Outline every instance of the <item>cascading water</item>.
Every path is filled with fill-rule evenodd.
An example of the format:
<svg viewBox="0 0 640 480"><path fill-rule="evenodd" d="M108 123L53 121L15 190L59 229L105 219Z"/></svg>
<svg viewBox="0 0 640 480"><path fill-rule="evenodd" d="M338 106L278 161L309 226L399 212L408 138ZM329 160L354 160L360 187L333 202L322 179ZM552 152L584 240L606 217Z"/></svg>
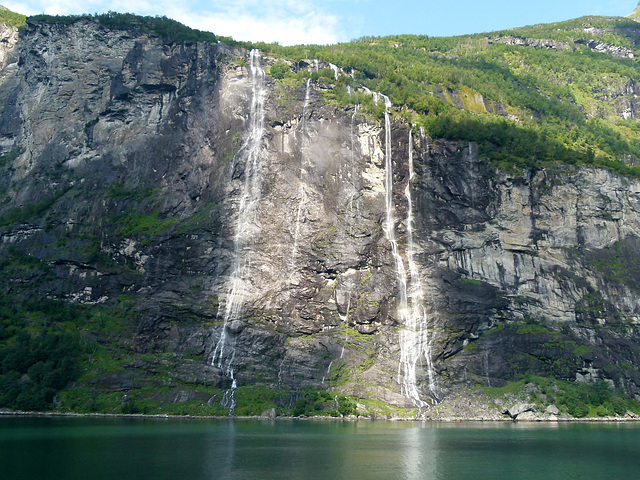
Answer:
<svg viewBox="0 0 640 480"><path fill-rule="evenodd" d="M413 155L411 133L409 139L409 161L410 179L404 193L407 203L407 216L406 220L407 236L407 263L409 270L408 276L395 235L395 224L393 198L393 172L390 115L391 102L385 95L377 94L374 98L378 97L383 99L385 103L385 194L386 220L384 226L385 235L391 246L392 254L395 261L399 300L398 312L400 320L404 327L399 333L399 342L401 353L398 374L398 380L403 394L408 397L415 406L421 409L429 405L420 398L417 382L417 366L424 358L428 372L430 390L435 399L435 385L428 333L426 312L424 308L424 292L417 265L414 260L413 215L410 185L413 177Z"/></svg>
<svg viewBox="0 0 640 480"><path fill-rule="evenodd" d="M345 330L345 338L344 342L342 346L341 353L339 358L341 359L344 357L345 349L348 343L349 339L348 330L349 322L349 318L351 303L351 293L349 293L347 307L345 316L341 318L344 324Z"/></svg>
<svg viewBox="0 0 640 480"><path fill-rule="evenodd" d="M302 217L303 210L306 202L306 194L304 186L304 154L300 155L300 163L298 179L299 183L298 202L296 213L294 234L293 237L293 245L290 260L290 269L289 280L291 284L295 282L294 276L296 272L296 262ZM311 79L307 79L305 97L301 122L302 137L301 144L301 150L304 146L304 142L306 137L306 124L307 110L310 98L310 87Z"/></svg>
<svg viewBox="0 0 640 480"><path fill-rule="evenodd" d="M339 67L331 63L329 63L329 67L334 71L334 74L335 80L338 80L339 76Z"/></svg>
<svg viewBox="0 0 640 480"><path fill-rule="evenodd" d="M436 398L436 391L433 364L431 354L431 345L429 335L427 314L425 310L425 295L417 264L414 259L415 246L413 236L413 211L411 191L411 184L414 176L413 167L413 141L412 132L409 131L409 151L408 155L409 171L409 181L405 189L405 196L407 203L407 216L405 221L407 233L407 261L410 278L410 286L408 294L410 306L407 328L404 334L412 336L406 339L406 354L401 360L401 366L411 375L415 379L416 364L423 358L425 359L429 378L429 387L432 395Z"/></svg>
<svg viewBox="0 0 640 480"><path fill-rule="evenodd" d="M356 216L359 216L359 206L357 200L359 194L359 190L358 179L359 178L355 154L354 128L355 120L356 115L359 113L360 105L356 105L354 108L354 111L351 118L350 135L351 149L351 179L353 187L353 192L350 197L349 204L350 211L353 207L353 202L356 198Z"/></svg>
<svg viewBox="0 0 640 480"><path fill-rule="evenodd" d="M259 231L257 219L263 173L262 151L264 128L264 108L266 93L264 82L265 73L261 66L261 59L259 51L254 49L250 53L250 65L252 93L249 117L250 127L246 140L234 159L234 165L244 161L244 182L238 210L236 233L234 237L234 254L231 275L229 281L229 293L224 304L222 330L211 359L211 365L220 368L231 383L231 387L224 395L223 404L231 413L236 405L234 393L237 386L233 366L236 350L236 340L229 344L229 330L233 322L240 321L246 290L247 275L251 262L249 244Z"/></svg>

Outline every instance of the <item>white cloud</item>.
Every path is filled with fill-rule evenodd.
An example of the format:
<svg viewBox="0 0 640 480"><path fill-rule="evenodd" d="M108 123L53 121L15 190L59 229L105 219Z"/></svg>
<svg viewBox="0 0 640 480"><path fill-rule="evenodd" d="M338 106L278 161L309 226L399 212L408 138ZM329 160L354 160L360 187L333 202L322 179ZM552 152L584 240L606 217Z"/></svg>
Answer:
<svg viewBox="0 0 640 480"><path fill-rule="evenodd" d="M191 23L194 27L203 30L211 31L219 35L230 36L237 40L243 40L273 42L277 42L283 45L318 43L323 44L335 43L341 39L341 35L337 31L337 19L330 15L318 15L311 12L303 16L270 15L265 17L256 16L249 14L214 14L196 19Z"/></svg>
<svg viewBox="0 0 640 480"><path fill-rule="evenodd" d="M191 10L171 9L171 17L195 28L210 31L219 35L230 36L238 40L277 42L286 45L312 43L335 43L344 39L339 30L340 20L338 16L319 9L311 2L303 0L272 0L268 2L261 0L244 0L226 1L215 1L215 10L204 7L196 16Z"/></svg>
<svg viewBox="0 0 640 480"><path fill-rule="evenodd" d="M4 2L5 6L11 10L30 15L41 13L60 15L114 11L135 13L145 15L165 15L189 26L239 40L277 42L284 45L314 43L326 44L346 40L345 36L340 29L341 20L337 15L329 13L309 0L241 0L197 1L179 3L172 0L161 0L153 2L149 0L138 0L134 3L129 0L32 0L25 2Z"/></svg>

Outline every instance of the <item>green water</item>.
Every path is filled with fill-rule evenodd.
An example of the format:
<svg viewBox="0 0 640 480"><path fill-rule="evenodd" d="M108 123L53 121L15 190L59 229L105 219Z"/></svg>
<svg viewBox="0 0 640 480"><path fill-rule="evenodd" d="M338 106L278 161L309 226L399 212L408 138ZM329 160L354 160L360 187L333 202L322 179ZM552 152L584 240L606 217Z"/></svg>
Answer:
<svg viewBox="0 0 640 480"><path fill-rule="evenodd" d="M640 479L640 424L481 424L473 423L451 424L372 422L253 421L117 418L60 418L0 417L0 478L9 480L28 479L115 479L119 480L206 479L296 479L412 479Z"/></svg>

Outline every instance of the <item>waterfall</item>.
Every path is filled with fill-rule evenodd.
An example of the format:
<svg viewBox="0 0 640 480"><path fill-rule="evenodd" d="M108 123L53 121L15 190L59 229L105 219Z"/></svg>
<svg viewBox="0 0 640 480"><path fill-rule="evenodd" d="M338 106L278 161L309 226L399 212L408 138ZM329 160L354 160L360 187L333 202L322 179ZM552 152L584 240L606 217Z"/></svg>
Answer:
<svg viewBox="0 0 640 480"><path fill-rule="evenodd" d="M406 334L412 337L406 339L406 354L401 360L401 365L406 372L412 372L415 382L415 372L416 364L423 358L425 359L429 378L429 387L434 398L436 394L434 372L431 354L431 346L428 329L428 320L424 305L425 301L425 295L417 264L414 259L415 247L413 237L413 205L411 193L411 184L414 176L413 155L413 141L412 132L409 131L409 150L408 154L409 174L409 180L404 192L407 204L407 216L405 221L407 233L407 261L410 278L410 287L409 292L410 308Z"/></svg>
<svg viewBox="0 0 640 480"><path fill-rule="evenodd" d="M250 126L246 140L234 158L234 165L244 161L244 181L238 211L231 276L229 282L229 291L223 308L223 328L211 358L211 365L219 367L231 383L231 387L224 395L223 404L231 413L236 405L234 394L237 384L233 368L236 350L236 342L229 346L229 328L233 322L240 321L246 290L247 275L250 265L250 242L259 233L258 220L258 209L261 193L263 163L261 154L264 129L264 108L266 92L264 84L265 73L261 66L259 50L250 51L250 67L252 90L249 116Z"/></svg>
<svg viewBox="0 0 640 480"><path fill-rule="evenodd" d="M348 331L349 321L349 317L351 302L351 294L350 292L348 299L347 307L345 316L340 318L343 320L345 327L345 339L342 348L340 356L340 359L342 359L344 355L346 345L347 345L349 340Z"/></svg>
<svg viewBox="0 0 640 480"><path fill-rule="evenodd" d="M424 308L424 293L418 267L414 260L413 221L413 212L410 186L413 175L413 154L411 132L409 139L409 182L404 192L407 203L407 216L406 220L407 236L407 258L408 274L396 240L393 195L393 170L391 140L391 128L389 111L392 105L388 97L378 93L374 98L378 97L384 100L385 104L384 118L385 122L385 196L386 218L384 229L385 235L391 246L392 254L395 262L399 301L398 310L399 319L403 326L399 333L400 356L398 379L403 394L408 397L415 406L421 409L429 405L420 398L417 382L417 366L424 358L427 367L431 392L435 397L435 385L428 333L426 312Z"/></svg>
<svg viewBox="0 0 640 480"><path fill-rule="evenodd" d="M334 71L334 74L335 80L338 80L339 74L339 67L331 63L329 63L329 67Z"/></svg>
<svg viewBox="0 0 640 480"><path fill-rule="evenodd" d="M326 383L325 382L325 378L329 376L331 371L331 367L333 362L333 359L329 364L326 372L326 376L323 376L322 380L322 384Z"/></svg>
<svg viewBox="0 0 640 480"><path fill-rule="evenodd" d="M488 351L485 349L483 353L483 365L484 375L486 379L488 388L492 386L491 383L489 370L489 366Z"/></svg>
<svg viewBox="0 0 640 480"><path fill-rule="evenodd" d="M360 105L355 105L353 113L351 119L350 132L351 154L351 181L353 188L353 192L350 197L349 204L350 211L353 207L353 200L358 198L359 193L358 176L358 172L355 154L354 128L355 118L358 113L359 113ZM359 206L356 200L356 215L359 216Z"/></svg>
<svg viewBox="0 0 640 480"><path fill-rule="evenodd" d="M308 105L310 98L310 84L311 80L312 79L308 78L306 84L305 98L303 106L302 121L301 119L303 133L305 133L306 127L306 113Z"/></svg>
<svg viewBox="0 0 640 480"><path fill-rule="evenodd" d="M298 201L298 205L296 211L294 235L293 236L293 243L290 260L290 265L289 282L294 284L294 275L297 271L296 264L297 253L304 206L306 202L306 195L303 178L304 168L303 161L304 155L300 154L300 163L298 179L299 184ZM306 85L305 100L303 105L303 109L301 123L302 136L301 145L302 150L306 136L306 122L307 110L310 98L310 87L311 79L307 79Z"/></svg>

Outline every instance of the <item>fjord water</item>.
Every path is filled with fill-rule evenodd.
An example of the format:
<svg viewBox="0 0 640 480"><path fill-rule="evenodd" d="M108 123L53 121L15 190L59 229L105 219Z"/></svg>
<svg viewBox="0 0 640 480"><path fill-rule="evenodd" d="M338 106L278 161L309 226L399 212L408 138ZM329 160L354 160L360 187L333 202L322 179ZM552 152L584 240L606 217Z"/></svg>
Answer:
<svg viewBox="0 0 640 480"><path fill-rule="evenodd" d="M266 421L115 418L65 418L1 417L0 422L0 471L5 479L70 479L190 479L257 479L264 480L287 479L405 479L409 480L434 479L636 479L640 463L640 424L581 424L447 423Z"/></svg>

